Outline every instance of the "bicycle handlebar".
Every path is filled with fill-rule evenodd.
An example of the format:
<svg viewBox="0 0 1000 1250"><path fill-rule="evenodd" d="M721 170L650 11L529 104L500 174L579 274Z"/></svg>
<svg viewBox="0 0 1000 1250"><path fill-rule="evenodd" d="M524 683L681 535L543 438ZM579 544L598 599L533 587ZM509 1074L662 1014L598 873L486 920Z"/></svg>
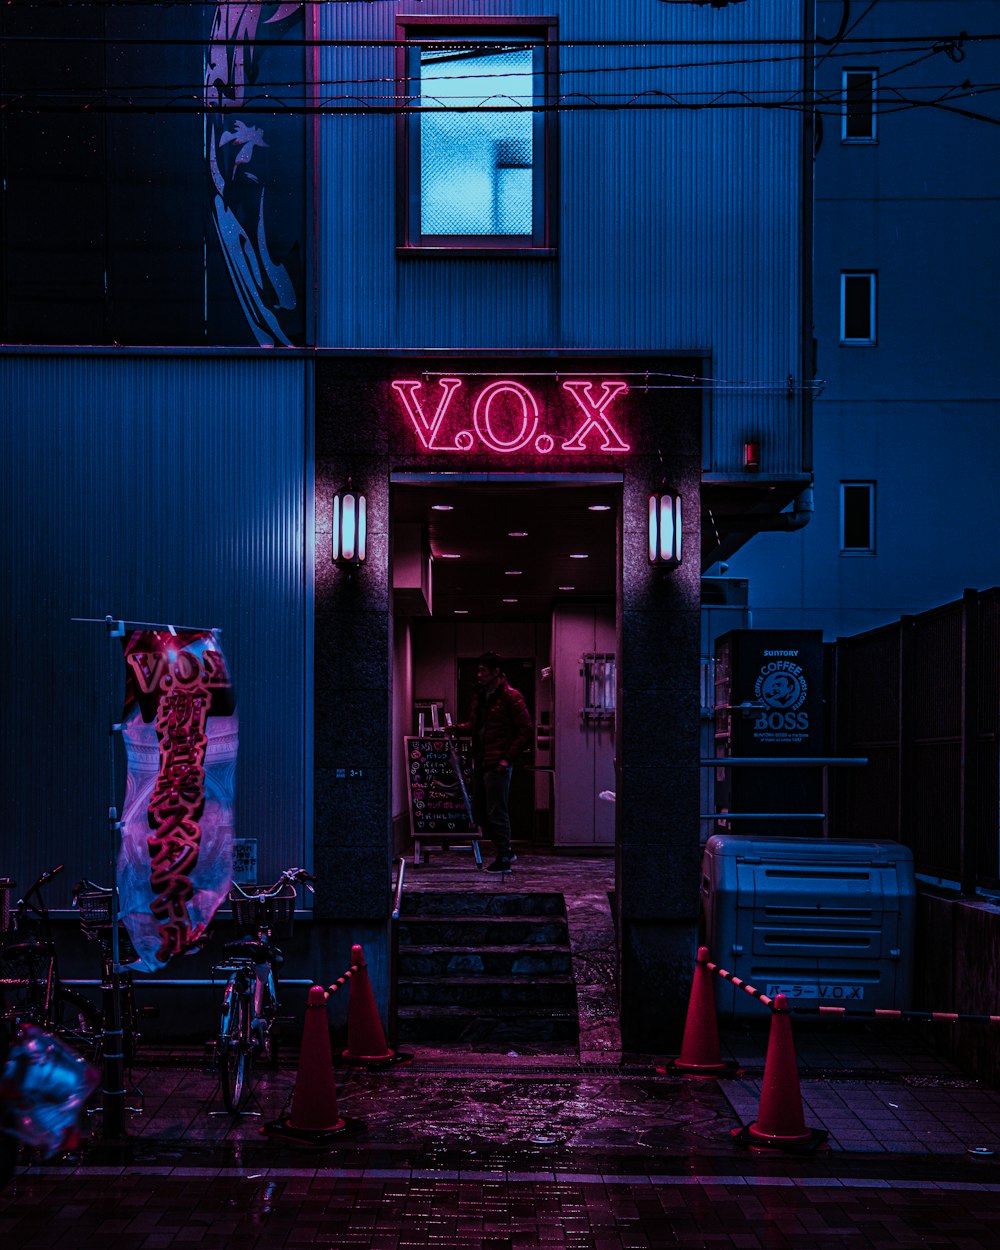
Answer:
<svg viewBox="0 0 1000 1250"><path fill-rule="evenodd" d="M40 888L57 875L64 870L64 864L60 864L55 867L45 872L44 871L24 895L25 899L37 892Z"/></svg>
<svg viewBox="0 0 1000 1250"><path fill-rule="evenodd" d="M72 891L74 899L80 894L86 892L95 892L103 894L111 894L111 888L100 885L89 879L82 879L75 884Z"/></svg>
<svg viewBox="0 0 1000 1250"><path fill-rule="evenodd" d="M312 893L311 882L315 882L317 877L300 868L294 867L283 870L276 882L269 886L255 886L253 897L260 899L272 898L278 894L286 883L301 883ZM246 893L238 882L232 882L233 888Z"/></svg>

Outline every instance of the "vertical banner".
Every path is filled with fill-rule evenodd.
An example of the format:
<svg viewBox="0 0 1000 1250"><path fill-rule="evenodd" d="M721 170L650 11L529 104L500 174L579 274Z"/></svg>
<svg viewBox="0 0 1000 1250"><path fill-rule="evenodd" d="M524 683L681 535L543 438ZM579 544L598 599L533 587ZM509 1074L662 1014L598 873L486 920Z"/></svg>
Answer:
<svg viewBox="0 0 1000 1250"><path fill-rule="evenodd" d="M125 632L126 686L122 728L128 767L118 871L121 915L140 958L135 966L151 972L165 966L172 956L198 950L210 920L230 889L232 873L235 773L238 739L234 688L224 654L212 631L134 631Z"/></svg>

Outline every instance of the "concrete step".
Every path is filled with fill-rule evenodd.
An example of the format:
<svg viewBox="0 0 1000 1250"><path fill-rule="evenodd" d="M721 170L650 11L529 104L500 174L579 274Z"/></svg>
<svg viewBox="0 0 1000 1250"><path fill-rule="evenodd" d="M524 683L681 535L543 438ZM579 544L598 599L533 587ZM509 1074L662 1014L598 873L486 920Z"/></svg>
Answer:
<svg viewBox="0 0 1000 1250"><path fill-rule="evenodd" d="M529 947L482 945L470 951L467 947L439 946L400 946L398 965L400 978L439 976L446 979L456 976L526 976L569 975L572 969L569 949L560 945L533 944Z"/></svg>
<svg viewBox="0 0 1000 1250"><path fill-rule="evenodd" d="M517 893L512 891L495 891L487 889L475 891L441 890L417 890L408 887L404 892L402 903L402 917L439 915L452 916L514 916L537 915L565 916L564 895L554 892Z"/></svg>
<svg viewBox="0 0 1000 1250"><path fill-rule="evenodd" d="M568 943L568 931L565 918L551 915L513 915L485 916L435 915L434 916L402 917L399 922L399 945L477 946L487 944L496 946L537 945L559 945Z"/></svg>
<svg viewBox="0 0 1000 1250"><path fill-rule="evenodd" d="M572 978L555 976L527 978L483 977L401 978L398 984L398 1001L401 1006L421 1006L475 1008L517 1007L523 1009L561 1008L576 1012L576 988Z"/></svg>
<svg viewBox="0 0 1000 1250"><path fill-rule="evenodd" d="M546 1043L576 1043L580 1034L576 1010L543 1008L535 1010L520 1007L484 1009L408 1006L398 1008L398 1036L401 1043L433 1042L448 1043L462 1042L486 1049L517 1049L518 1045Z"/></svg>

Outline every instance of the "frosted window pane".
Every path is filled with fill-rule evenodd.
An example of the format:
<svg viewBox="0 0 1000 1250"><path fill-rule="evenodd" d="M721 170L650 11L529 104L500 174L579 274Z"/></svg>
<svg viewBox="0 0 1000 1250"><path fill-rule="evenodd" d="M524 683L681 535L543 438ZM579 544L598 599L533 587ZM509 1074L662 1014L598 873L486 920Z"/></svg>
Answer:
<svg viewBox="0 0 1000 1250"><path fill-rule="evenodd" d="M533 49L520 48L507 51L478 53L474 50L422 51L421 62L421 106L442 110L421 115L421 233L432 235L531 235L532 211L533 113L463 113L446 111L456 107L523 104L533 103Z"/></svg>

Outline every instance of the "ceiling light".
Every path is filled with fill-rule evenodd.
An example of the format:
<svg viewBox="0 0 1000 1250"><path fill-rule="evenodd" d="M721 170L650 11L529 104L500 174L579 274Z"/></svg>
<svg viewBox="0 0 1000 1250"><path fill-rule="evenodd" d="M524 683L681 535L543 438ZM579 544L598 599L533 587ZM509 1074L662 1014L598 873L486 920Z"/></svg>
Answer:
<svg viewBox="0 0 1000 1250"><path fill-rule="evenodd" d="M522 575L523 570L515 569L510 570L506 570L505 573L506 576L517 576Z"/></svg>
<svg viewBox="0 0 1000 1250"><path fill-rule="evenodd" d="M516 598L504 598L501 602L508 604L516 604L519 600Z"/></svg>
<svg viewBox="0 0 1000 1250"><path fill-rule="evenodd" d="M588 510L594 512L605 512L610 510L610 505L606 504L593 504L588 506Z"/></svg>
<svg viewBox="0 0 1000 1250"><path fill-rule="evenodd" d="M460 554L456 553L442 553L437 554L436 558L443 559L456 560L462 558Z"/></svg>
<svg viewBox="0 0 1000 1250"><path fill-rule="evenodd" d="M571 553L569 557L571 559L579 560L588 559L589 555L586 553Z"/></svg>
<svg viewBox="0 0 1000 1250"><path fill-rule="evenodd" d="M460 615L467 615L469 610L462 609L455 609L453 614Z"/></svg>
<svg viewBox="0 0 1000 1250"><path fill-rule="evenodd" d="M508 536L512 538L525 538L529 537L528 532L522 531L512 531L508 532Z"/></svg>
<svg viewBox="0 0 1000 1250"><path fill-rule="evenodd" d="M574 591L576 587L567 585L565 586L559 586L557 589L560 591Z"/></svg>
<svg viewBox="0 0 1000 1250"><path fill-rule="evenodd" d="M454 510L453 505L443 504L436 504L431 506L431 510L438 511L450 511Z"/></svg>

